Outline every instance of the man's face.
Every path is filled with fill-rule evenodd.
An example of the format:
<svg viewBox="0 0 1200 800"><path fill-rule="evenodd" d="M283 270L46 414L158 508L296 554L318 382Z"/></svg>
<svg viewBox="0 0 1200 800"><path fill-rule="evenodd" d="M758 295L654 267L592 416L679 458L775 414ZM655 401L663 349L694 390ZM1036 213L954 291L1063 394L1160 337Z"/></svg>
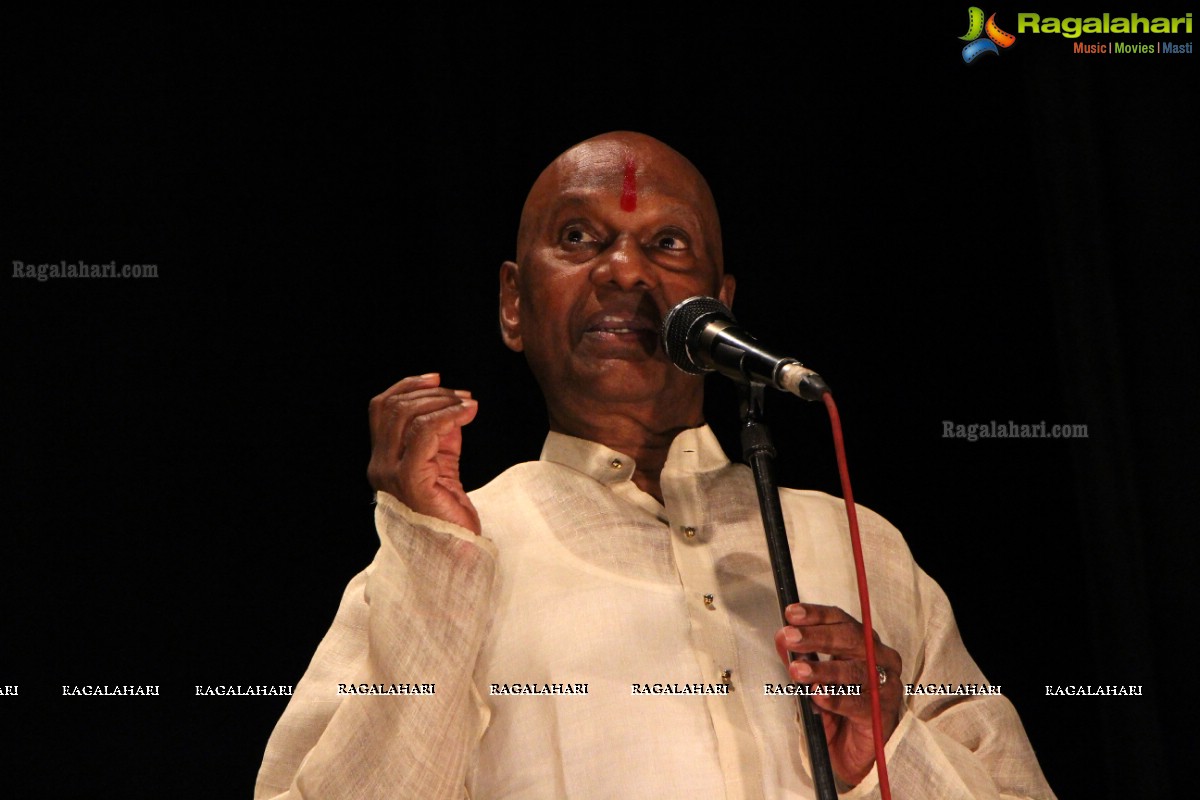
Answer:
<svg viewBox="0 0 1200 800"><path fill-rule="evenodd" d="M584 142L557 159L536 182L524 209L516 263L507 262L501 270L501 320L506 344L524 353L548 400L562 393L585 393L597 401L636 403L694 401L702 392L700 379L677 370L663 353L659 333L664 315L677 303L693 295L719 296L727 304L732 301L733 279L722 275L719 222L709 189L689 162L659 142L639 135L619 134Z"/></svg>

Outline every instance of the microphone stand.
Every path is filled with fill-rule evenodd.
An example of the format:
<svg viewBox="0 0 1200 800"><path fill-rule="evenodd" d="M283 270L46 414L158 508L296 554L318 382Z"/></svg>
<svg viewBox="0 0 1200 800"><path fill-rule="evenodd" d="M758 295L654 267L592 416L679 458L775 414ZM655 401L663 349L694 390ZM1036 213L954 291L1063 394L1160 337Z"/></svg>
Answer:
<svg viewBox="0 0 1200 800"><path fill-rule="evenodd" d="M764 420L765 384L747 379L742 385L741 420L741 441L744 459L752 469L782 618L786 607L799 601L798 594L773 465L776 452ZM807 745L813 780L819 800L836 800L836 788L820 713L815 709L807 695L796 696ZM789 653L790 660L816 660L816 656Z"/></svg>

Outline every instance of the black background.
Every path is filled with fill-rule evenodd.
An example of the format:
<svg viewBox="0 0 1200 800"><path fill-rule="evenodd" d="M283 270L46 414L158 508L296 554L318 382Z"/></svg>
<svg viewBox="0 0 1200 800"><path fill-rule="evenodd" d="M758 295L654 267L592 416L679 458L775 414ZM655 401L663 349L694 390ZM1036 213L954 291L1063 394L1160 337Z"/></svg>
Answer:
<svg viewBox="0 0 1200 800"><path fill-rule="evenodd" d="M822 372L839 397L857 500L889 517L951 599L968 649L1015 705L1059 797L1165 796L1184 789L1175 767L1194 755L1180 731L1195 711L1190 614L1195 609L1196 295L1196 55L1074 56L1065 37L1024 34L1011 49L966 66L959 57L966 5L877 16L851 8L680 14L591 5L484 18L453 8L436 19L359 13L234 16L218 22L112 14L28 27L6 51L4 261L157 263L157 280L4 280L3 642L0 683L20 686L20 696L1 698L7 774L32 776L45 797L249 797L264 746L287 698L194 698L194 684L296 684L351 578L377 548L367 481L367 400L402 376L434 370L481 401L467 436L463 478L470 489L539 451L545 424L540 396L520 357L505 350L495 330L496 270L512 254L520 206L533 177L563 148L608 129L643 130L681 150L707 175L718 201L740 318L763 339L780 343ZM839 492L827 426L819 407L771 398L784 484ZM942 422L1087 423L1084 440L945 440ZM64 698L62 684L161 684L160 698ZM1045 684L1143 684L1143 697L1047 698ZM709 419L735 455L733 389L710 381ZM997 21L1015 33L1015 12L1002 7Z"/></svg>

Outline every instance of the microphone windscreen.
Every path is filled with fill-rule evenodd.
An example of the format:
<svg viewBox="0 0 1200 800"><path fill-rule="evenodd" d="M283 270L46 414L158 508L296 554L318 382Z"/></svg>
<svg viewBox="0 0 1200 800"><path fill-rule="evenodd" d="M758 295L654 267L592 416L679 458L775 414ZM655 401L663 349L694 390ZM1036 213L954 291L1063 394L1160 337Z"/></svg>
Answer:
<svg viewBox="0 0 1200 800"><path fill-rule="evenodd" d="M735 321L731 311L724 304L712 297L694 296L679 303L665 316L662 327L662 337L664 350L673 363L684 372L695 374L711 371L711 369L696 363L690 353L689 341L694 331L711 319Z"/></svg>

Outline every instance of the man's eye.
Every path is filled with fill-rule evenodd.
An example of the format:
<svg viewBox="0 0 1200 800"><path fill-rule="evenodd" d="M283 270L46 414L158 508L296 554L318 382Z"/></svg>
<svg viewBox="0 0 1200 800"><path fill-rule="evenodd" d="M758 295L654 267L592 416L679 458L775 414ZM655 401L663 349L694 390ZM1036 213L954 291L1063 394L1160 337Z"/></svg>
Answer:
<svg viewBox="0 0 1200 800"><path fill-rule="evenodd" d="M594 243L599 241L586 231L578 228L573 228L567 230L564 234L564 242L571 244L577 244Z"/></svg>
<svg viewBox="0 0 1200 800"><path fill-rule="evenodd" d="M657 243L660 248L671 250L686 250L688 246L687 240L679 236L668 234L664 234L658 238Z"/></svg>

